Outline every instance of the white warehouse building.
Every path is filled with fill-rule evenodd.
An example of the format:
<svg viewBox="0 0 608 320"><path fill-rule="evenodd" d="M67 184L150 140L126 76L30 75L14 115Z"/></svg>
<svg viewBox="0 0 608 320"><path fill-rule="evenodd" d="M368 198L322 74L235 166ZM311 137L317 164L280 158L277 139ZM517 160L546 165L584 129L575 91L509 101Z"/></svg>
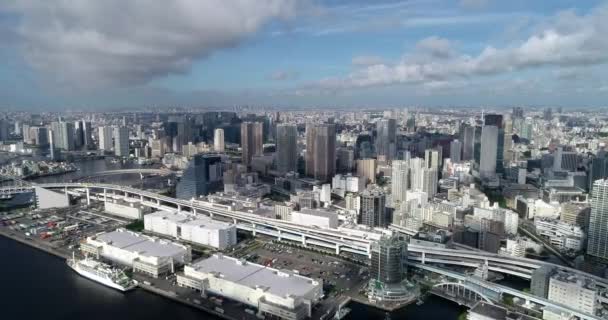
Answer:
<svg viewBox="0 0 608 320"><path fill-rule="evenodd" d="M291 211L291 222L307 226L315 226L321 228L338 228L338 213L326 210L314 209L310 209L304 208L299 211Z"/></svg>
<svg viewBox="0 0 608 320"><path fill-rule="evenodd" d="M98 258L102 257L116 263L132 267L134 271L144 273L152 276L157 277L163 274L173 273L176 265L183 265L191 262L191 248L188 246L148 236L123 229L118 229L111 232L103 233L88 237L80 247L84 254L91 254Z"/></svg>
<svg viewBox="0 0 608 320"><path fill-rule="evenodd" d="M144 216L144 226L145 230L193 243L216 248L222 250L237 243L236 230L236 225L215 220L203 215L196 215L159 211Z"/></svg>
<svg viewBox="0 0 608 320"><path fill-rule="evenodd" d="M283 319L297 320L306 318L311 316L312 306L323 297L322 281L305 277L289 271L282 271L219 254L215 254L209 258L185 266L183 274L178 274L177 281L179 285L197 290L222 296L257 308L259 313L263 315L267 314Z"/></svg>

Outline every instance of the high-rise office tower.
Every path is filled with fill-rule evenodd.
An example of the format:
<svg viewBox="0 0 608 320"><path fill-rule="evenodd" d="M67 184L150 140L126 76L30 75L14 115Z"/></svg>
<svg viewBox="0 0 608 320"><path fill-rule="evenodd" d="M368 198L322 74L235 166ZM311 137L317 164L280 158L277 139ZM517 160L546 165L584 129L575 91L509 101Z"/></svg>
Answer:
<svg viewBox="0 0 608 320"><path fill-rule="evenodd" d="M48 130L49 150L49 155L51 160L57 160L56 158L55 135L52 128L49 130Z"/></svg>
<svg viewBox="0 0 608 320"><path fill-rule="evenodd" d="M49 143L49 136L48 129L45 127L34 127L33 133L33 137L30 137L30 139L33 139L34 143L38 146L47 146ZM32 128L30 128L30 132L32 132Z"/></svg>
<svg viewBox="0 0 608 320"><path fill-rule="evenodd" d="M353 147L344 147L338 149L337 152L338 172L345 173L353 171L355 160L354 162L355 154Z"/></svg>
<svg viewBox="0 0 608 320"><path fill-rule="evenodd" d="M91 123L87 121L82 120L83 148L85 150L89 149L93 146L92 141L92 132Z"/></svg>
<svg viewBox="0 0 608 320"><path fill-rule="evenodd" d="M10 125L7 119L0 119L0 142L9 140L9 129Z"/></svg>
<svg viewBox="0 0 608 320"><path fill-rule="evenodd" d="M457 163L461 161L462 147L462 143L458 140L452 140L450 144L450 158L452 162L453 163Z"/></svg>
<svg viewBox="0 0 608 320"><path fill-rule="evenodd" d="M396 147L395 143L396 141L396 119L381 119L376 124L376 130L377 134L376 141L376 149L377 157L379 161L384 161L391 160L394 158Z"/></svg>
<svg viewBox="0 0 608 320"><path fill-rule="evenodd" d="M604 156L599 156L591 160L589 176L589 191L591 192L593 188L593 185L596 180L608 178L608 159Z"/></svg>
<svg viewBox="0 0 608 320"><path fill-rule="evenodd" d="M438 169L436 168L425 168L422 173L423 175L422 180L423 178L423 187L421 191L425 192L428 195L429 199L433 198L436 193L437 193L438 177Z"/></svg>
<svg viewBox="0 0 608 320"><path fill-rule="evenodd" d="M498 147L497 144L499 131L497 126L491 125L485 125L482 129L481 134L481 138L479 160L479 171L480 177L484 178L489 177L493 177L496 175L497 155L497 151Z"/></svg>
<svg viewBox="0 0 608 320"><path fill-rule="evenodd" d="M552 119L553 117L552 108L547 108L543 110L543 119L547 121L553 120Z"/></svg>
<svg viewBox="0 0 608 320"><path fill-rule="evenodd" d="M212 155L196 154L189 163L176 187L176 197L182 199L188 199L197 198L202 195L206 195L219 189L222 183L222 172L221 157L216 155Z"/></svg>
<svg viewBox="0 0 608 320"><path fill-rule="evenodd" d="M115 144L114 151L116 156L123 157L129 157L129 131L127 127L124 126L114 127L114 140Z"/></svg>
<svg viewBox="0 0 608 320"><path fill-rule="evenodd" d="M505 134L503 116L498 114L486 114L484 117L484 126L494 126L497 128L496 147L496 159L495 172L499 173L503 173L504 169L503 165L504 159L504 146Z"/></svg>
<svg viewBox="0 0 608 320"><path fill-rule="evenodd" d="M68 151L75 150L75 141L74 124L67 122L52 122L51 125L55 144L55 148Z"/></svg>
<svg viewBox="0 0 608 320"><path fill-rule="evenodd" d="M513 143L512 137L513 133L513 119L510 115L506 115L503 121L504 127L503 125L504 131L503 129L504 134L503 141L503 165L501 169L504 171L504 167L508 166L508 165L513 159L512 143Z"/></svg>
<svg viewBox="0 0 608 320"><path fill-rule="evenodd" d="M410 186L411 190L425 192L430 200L437 193L438 169L436 168L428 168L426 167L424 159L418 158L412 158L410 161Z"/></svg>
<svg viewBox="0 0 608 320"><path fill-rule="evenodd" d="M428 168L434 168L439 169L442 165L442 153L441 148L437 148L439 149L429 149L425 150L425 167Z"/></svg>
<svg viewBox="0 0 608 320"><path fill-rule="evenodd" d="M395 284L403 281L407 272L406 268L407 250L407 243L396 236L388 237L384 236L379 241L372 243L371 254L371 258L370 277L375 281L384 284Z"/></svg>
<svg viewBox="0 0 608 320"><path fill-rule="evenodd" d="M360 223L372 227L384 227L387 225L386 208L386 198L383 189L375 186L366 189L360 196Z"/></svg>
<svg viewBox="0 0 608 320"><path fill-rule="evenodd" d="M84 133L83 122L79 121L75 121L74 125L75 131L74 143L76 148L78 149L82 147L84 143Z"/></svg>
<svg viewBox="0 0 608 320"><path fill-rule="evenodd" d="M376 172L377 166L376 159L358 159L357 162L357 176L364 179L366 185L369 184L374 184L376 181Z"/></svg>
<svg viewBox="0 0 608 320"><path fill-rule="evenodd" d="M241 138L242 160L242 164L249 166L253 157L256 156L261 156L263 153L263 124L260 122L243 122L241 125Z"/></svg>
<svg viewBox="0 0 608 320"><path fill-rule="evenodd" d="M408 161L404 160L393 160L392 163L391 182L391 186L392 200L394 204L401 203L406 200L406 194L409 187L409 165Z"/></svg>
<svg viewBox="0 0 608 320"><path fill-rule="evenodd" d="M514 107L512 113L512 118L515 119L523 119L524 117L524 111L522 107Z"/></svg>
<svg viewBox="0 0 608 320"><path fill-rule="evenodd" d="M278 124L276 127L276 140L277 170L283 174L291 171L296 172L297 168L298 153L297 146L297 126L290 124Z"/></svg>
<svg viewBox="0 0 608 320"><path fill-rule="evenodd" d="M101 126L99 127L98 128L98 136L99 150L110 151L112 150L113 146L113 128L108 126Z"/></svg>
<svg viewBox="0 0 608 320"><path fill-rule="evenodd" d="M225 151L225 147L224 130L221 128L216 128L214 131L214 150L215 152L219 152L221 153Z"/></svg>
<svg viewBox="0 0 608 320"><path fill-rule="evenodd" d="M27 124L23 124L22 127L22 141L26 144L33 144L33 142L34 138L31 136L30 131L30 126Z"/></svg>
<svg viewBox="0 0 608 320"><path fill-rule="evenodd" d="M335 124L308 124L306 128L306 174L318 180L324 181L328 181L332 178L336 171L335 168L336 135Z"/></svg>
<svg viewBox="0 0 608 320"><path fill-rule="evenodd" d="M462 160L472 160L473 158L474 151L475 135L475 127L474 127L467 125L463 127L462 132L463 149L462 152Z"/></svg>
<svg viewBox="0 0 608 320"><path fill-rule="evenodd" d="M562 147L558 147L555 152L553 166L553 171L576 171L578 164L578 154L575 152L564 151Z"/></svg>
<svg viewBox="0 0 608 320"><path fill-rule="evenodd" d="M587 241L587 254L604 259L608 259L608 183L608 179L604 179L600 180L596 180L593 184L591 202L591 211L589 221Z"/></svg>

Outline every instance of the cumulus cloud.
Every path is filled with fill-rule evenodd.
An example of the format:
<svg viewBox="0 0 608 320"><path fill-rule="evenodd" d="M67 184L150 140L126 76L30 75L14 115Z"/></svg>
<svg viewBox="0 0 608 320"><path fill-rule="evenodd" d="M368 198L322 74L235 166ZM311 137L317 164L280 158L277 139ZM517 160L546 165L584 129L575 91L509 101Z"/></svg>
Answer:
<svg viewBox="0 0 608 320"><path fill-rule="evenodd" d="M587 15L581 16L570 12L559 14L548 23L541 26L524 41L502 48L487 46L478 54L473 56L457 52L448 40L435 37L424 39L417 44L414 54L408 55L396 64L375 64L361 68L343 77L324 79L313 85L324 90L331 90L401 84L418 84L459 80L480 76L495 75L544 66L570 67L602 64L608 62L608 37L604 36L608 33L608 7L600 7Z"/></svg>
<svg viewBox="0 0 608 320"><path fill-rule="evenodd" d="M194 61L211 54L218 50L234 46L258 31L272 19L286 19L296 15L299 0L201 0L150 1L144 0L82 0L78 1L62 0L45 1L31 0L21 0L1 4L0 8L20 15L17 33L26 59L33 67L68 83L88 83L105 85L142 84L159 77L189 71Z"/></svg>

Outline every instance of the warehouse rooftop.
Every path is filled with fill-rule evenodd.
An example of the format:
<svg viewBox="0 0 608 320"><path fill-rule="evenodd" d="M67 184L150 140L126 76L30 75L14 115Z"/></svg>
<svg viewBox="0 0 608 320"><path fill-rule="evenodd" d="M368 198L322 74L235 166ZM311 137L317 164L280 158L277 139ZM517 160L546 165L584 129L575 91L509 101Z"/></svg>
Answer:
<svg viewBox="0 0 608 320"><path fill-rule="evenodd" d="M215 276L229 281L253 288L262 288L272 294L279 296L304 296L320 284L315 280L287 271L282 271L219 254L215 254L207 259L197 261L190 266L198 272L215 274Z"/></svg>
<svg viewBox="0 0 608 320"><path fill-rule="evenodd" d="M143 256L162 257L168 257L176 255L186 250L186 247L172 242L161 240L157 238L147 236L134 232L123 229L118 229L114 231L97 235L93 239L127 251L136 252Z"/></svg>

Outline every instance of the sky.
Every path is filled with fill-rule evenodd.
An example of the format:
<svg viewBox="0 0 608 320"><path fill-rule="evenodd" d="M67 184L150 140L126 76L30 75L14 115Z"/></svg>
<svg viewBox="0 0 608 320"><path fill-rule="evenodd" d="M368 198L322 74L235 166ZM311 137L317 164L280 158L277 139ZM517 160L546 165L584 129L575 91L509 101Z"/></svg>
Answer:
<svg viewBox="0 0 608 320"><path fill-rule="evenodd" d="M485 107L535 106L584 107L602 107L608 104L608 1L583 0L408 0L318 0L184 0L162 1L134 0L1 0L0 5L0 92L0 109L21 110L97 110L123 108L268 106L273 107Z"/></svg>

